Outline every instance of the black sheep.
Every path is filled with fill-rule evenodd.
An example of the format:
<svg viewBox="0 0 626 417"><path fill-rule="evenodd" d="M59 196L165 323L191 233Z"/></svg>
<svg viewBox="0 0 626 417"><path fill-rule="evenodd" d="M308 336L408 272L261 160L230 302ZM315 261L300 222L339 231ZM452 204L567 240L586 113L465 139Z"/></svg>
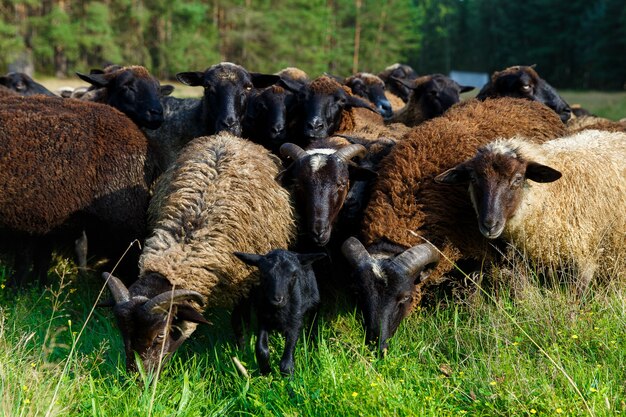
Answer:
<svg viewBox="0 0 626 417"><path fill-rule="evenodd" d="M301 254L281 249L277 249L263 255L235 252L236 256L248 265L256 266L260 272L260 285L252 291L252 295L258 322L258 334L255 351L261 374L267 374L271 372L269 357L268 337L271 330L279 330L285 337L285 349L280 362L280 370L282 374L289 375L293 373L294 365L294 352L298 337L302 327L304 315L318 305L320 300L318 288L314 272L311 263L326 256L325 253Z"/></svg>

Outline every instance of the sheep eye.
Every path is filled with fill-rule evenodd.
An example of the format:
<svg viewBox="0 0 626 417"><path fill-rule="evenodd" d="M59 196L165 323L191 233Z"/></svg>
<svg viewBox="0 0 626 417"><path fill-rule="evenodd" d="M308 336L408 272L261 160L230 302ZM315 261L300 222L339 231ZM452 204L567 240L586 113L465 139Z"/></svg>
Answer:
<svg viewBox="0 0 626 417"><path fill-rule="evenodd" d="M410 294L406 294L402 296L401 297L399 301L400 304L403 304L409 301L411 297Z"/></svg>
<svg viewBox="0 0 626 417"><path fill-rule="evenodd" d="M25 84L22 82L18 82L16 85L16 89L21 91L25 89Z"/></svg>
<svg viewBox="0 0 626 417"><path fill-rule="evenodd" d="M521 87L522 91L527 92L529 92L531 90L531 86L527 84L526 84Z"/></svg>
<svg viewBox="0 0 626 417"><path fill-rule="evenodd" d="M520 174L517 174L513 179L511 182L511 188L516 188L520 186L522 184L523 178Z"/></svg>

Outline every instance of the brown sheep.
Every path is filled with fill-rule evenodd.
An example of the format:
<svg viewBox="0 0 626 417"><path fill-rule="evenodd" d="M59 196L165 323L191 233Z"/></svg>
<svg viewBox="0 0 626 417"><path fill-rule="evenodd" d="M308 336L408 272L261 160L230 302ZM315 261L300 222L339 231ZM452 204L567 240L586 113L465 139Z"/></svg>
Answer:
<svg viewBox="0 0 626 417"><path fill-rule="evenodd" d="M626 132L626 122L622 121L615 121L600 117L588 115L584 116L576 117L569 120L566 125L567 132L570 134L574 134L583 130L593 129L614 132Z"/></svg>
<svg viewBox="0 0 626 417"><path fill-rule="evenodd" d="M405 64L396 63L389 66L377 75L385 82L386 88L388 92L397 97L404 103L408 102L410 94L410 90L406 85L398 80L402 80L411 81L418 77L417 73L410 66ZM394 106L394 111L396 110Z"/></svg>
<svg viewBox="0 0 626 417"><path fill-rule="evenodd" d="M362 244L352 237L344 245L343 251L359 277L361 307L364 312L367 338L372 341L379 338L380 348L384 349L400 322L420 300L422 287L426 284L436 284L461 259L482 259L490 256L487 243L478 230L469 197L463 187L452 189L434 182L435 176L472 156L478 147L498 137L516 135L524 135L540 142L563 135L564 126L555 113L542 104L519 99L503 98L485 101L469 100L456 105L443 115L416 127L401 139L389 155L382 161L369 203L365 210L362 232ZM441 259L426 281L420 282L426 276L424 269Z"/></svg>
<svg viewBox="0 0 626 417"><path fill-rule="evenodd" d="M149 210L152 233L145 243L141 257L139 279L127 289L114 278L108 282L116 301L115 314L124 340L128 369L134 368L134 352L138 353L147 369L153 369L163 357L173 352L195 329L197 323L205 322L198 309L187 303L189 299L213 307L231 307L247 296L250 289L258 280L257 272L238 261L232 252L266 253L274 248L288 248L295 235L295 222L288 192L275 181L280 161L261 146L223 132L214 136L195 138L185 147L174 164L159 179ZM171 302L174 316L165 321Z"/></svg>

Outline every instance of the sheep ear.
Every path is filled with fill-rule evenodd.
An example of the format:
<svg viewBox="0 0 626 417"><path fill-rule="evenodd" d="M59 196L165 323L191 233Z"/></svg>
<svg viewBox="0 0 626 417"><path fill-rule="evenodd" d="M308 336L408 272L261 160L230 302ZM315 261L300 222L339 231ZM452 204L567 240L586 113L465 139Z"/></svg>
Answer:
<svg viewBox="0 0 626 417"><path fill-rule="evenodd" d="M240 252L233 252L233 254L246 264L253 266L258 266L259 263L262 258L262 256L257 254L246 253Z"/></svg>
<svg viewBox="0 0 626 417"><path fill-rule="evenodd" d="M177 319L183 320L195 323L202 324L210 324L203 315L199 313L196 309L190 306L186 305L178 305L177 308L176 315Z"/></svg>
<svg viewBox="0 0 626 417"><path fill-rule="evenodd" d="M475 89L475 87L471 86L460 86L460 92L463 93L471 91Z"/></svg>
<svg viewBox="0 0 626 417"><path fill-rule="evenodd" d="M193 86L203 86L203 79L204 73L195 71L196 72L183 72L176 74L176 79L180 82L186 85Z"/></svg>
<svg viewBox="0 0 626 417"><path fill-rule="evenodd" d="M160 92L162 96L167 96L171 94L174 91L175 87L171 85L167 84L167 85L160 86Z"/></svg>
<svg viewBox="0 0 626 417"><path fill-rule="evenodd" d="M293 179L293 171L296 163L294 160L287 168L282 170L278 174L275 178L276 181L284 186L291 180Z"/></svg>
<svg viewBox="0 0 626 417"><path fill-rule="evenodd" d="M101 88L106 87L109 82L102 73L87 74L83 74L76 71L77 76L83 80L96 87Z"/></svg>
<svg viewBox="0 0 626 417"><path fill-rule="evenodd" d="M435 177L434 181L438 183L443 184L451 185L468 183L470 179L470 171L464 164L460 164L455 167L450 169Z"/></svg>
<svg viewBox="0 0 626 417"><path fill-rule="evenodd" d="M319 252L321 253L299 254L297 256L302 266L307 266L313 263L314 261L319 260L324 258L328 255L325 253Z"/></svg>
<svg viewBox="0 0 626 417"><path fill-rule="evenodd" d="M278 84L284 87L288 90L294 93L298 93L302 88L303 90L304 85L303 83L287 78L280 78Z"/></svg>
<svg viewBox="0 0 626 417"><path fill-rule="evenodd" d="M354 164L349 164L348 166L350 179L354 181L366 181L377 177L378 175L376 171L371 170L367 168L364 168Z"/></svg>
<svg viewBox="0 0 626 417"><path fill-rule="evenodd" d="M394 76L389 77L394 81L401 84L410 89L415 89L419 86L416 85L415 79L408 79L398 78Z"/></svg>
<svg viewBox="0 0 626 417"><path fill-rule="evenodd" d="M263 88L268 87L275 84L281 80L280 76L271 74L254 73L250 73L251 79L253 84L255 88Z"/></svg>
<svg viewBox="0 0 626 417"><path fill-rule="evenodd" d="M561 178L562 174L558 171L548 166L533 162L529 162L526 171L526 178L535 182L542 183L546 183L553 182Z"/></svg>
<svg viewBox="0 0 626 417"><path fill-rule="evenodd" d="M346 107L353 107L351 108L358 107L365 108L375 113L379 114L378 110L372 107L372 106L369 102L359 98L355 96L349 95L347 98Z"/></svg>

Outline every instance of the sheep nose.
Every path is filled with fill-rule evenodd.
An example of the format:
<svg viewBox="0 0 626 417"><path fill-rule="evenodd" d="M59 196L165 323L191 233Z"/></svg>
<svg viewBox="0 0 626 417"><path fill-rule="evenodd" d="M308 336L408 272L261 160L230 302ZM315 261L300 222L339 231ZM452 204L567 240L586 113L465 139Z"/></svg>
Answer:
<svg viewBox="0 0 626 417"><path fill-rule="evenodd" d="M219 122L217 131L226 131L235 135L240 135L241 131L241 126L238 121L235 117L230 116Z"/></svg>
<svg viewBox="0 0 626 417"><path fill-rule="evenodd" d="M284 130L284 125L274 125L270 130L271 135L274 137L276 137L280 135Z"/></svg>
<svg viewBox="0 0 626 417"><path fill-rule="evenodd" d="M272 304L276 306L279 306L283 304L285 299L284 296L280 295L275 295L271 301Z"/></svg>
<svg viewBox="0 0 626 417"><path fill-rule="evenodd" d="M323 127L323 123L321 119L322 118L317 117L308 122L307 127L312 130L314 131L318 131L322 129Z"/></svg>

